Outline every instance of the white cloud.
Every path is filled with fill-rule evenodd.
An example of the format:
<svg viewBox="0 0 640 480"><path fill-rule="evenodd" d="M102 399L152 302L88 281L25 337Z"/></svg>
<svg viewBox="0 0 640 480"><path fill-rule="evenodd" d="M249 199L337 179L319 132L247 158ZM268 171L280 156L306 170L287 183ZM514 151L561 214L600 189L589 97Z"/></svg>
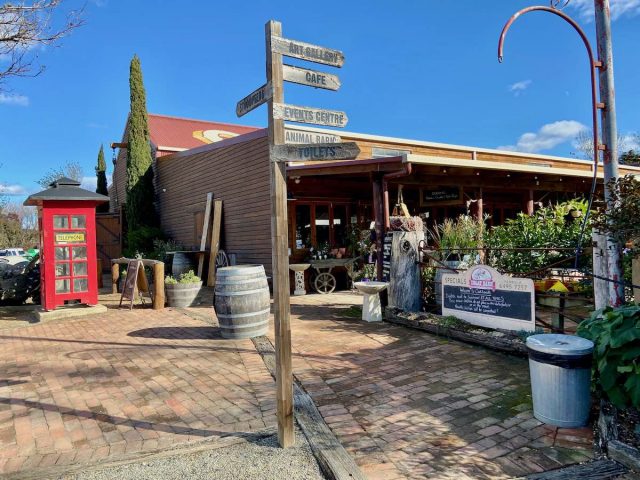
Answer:
<svg viewBox="0 0 640 480"><path fill-rule="evenodd" d="M10 94L0 93L0 104L12 105L23 106L25 107L29 105L29 99L27 96L15 94Z"/></svg>
<svg viewBox="0 0 640 480"><path fill-rule="evenodd" d="M522 134L515 145L499 146L498 149L533 153L551 149L561 144L574 139L581 132L587 130L587 127L579 122L572 120L563 120L544 125L535 133L529 132Z"/></svg>
<svg viewBox="0 0 640 480"><path fill-rule="evenodd" d="M640 0L611 0L610 3L612 22L623 16L628 16L630 17L640 15ZM570 0L569 7L577 10L577 11L581 19L584 21L590 22L594 20L594 0Z"/></svg>
<svg viewBox="0 0 640 480"><path fill-rule="evenodd" d="M88 177L84 176L82 178L80 187L87 190L94 191L96 190L97 184L97 177L95 176Z"/></svg>
<svg viewBox="0 0 640 480"><path fill-rule="evenodd" d="M531 85L532 81L533 80L523 80L510 85L509 84L508 90L513 93L514 93L514 96L518 96Z"/></svg>
<svg viewBox="0 0 640 480"><path fill-rule="evenodd" d="M619 153L622 153L631 150L638 152L640 152L640 135L633 133L626 133L628 134L621 135L618 147Z"/></svg>
<svg viewBox="0 0 640 480"><path fill-rule="evenodd" d="M95 191L97 187L97 176L82 176L81 183L80 187L87 190ZM107 174L107 182L109 186L112 182L112 174Z"/></svg>
<svg viewBox="0 0 640 480"><path fill-rule="evenodd" d="M20 196L28 194L27 190L24 186L16 184L0 184L0 195L13 196Z"/></svg>

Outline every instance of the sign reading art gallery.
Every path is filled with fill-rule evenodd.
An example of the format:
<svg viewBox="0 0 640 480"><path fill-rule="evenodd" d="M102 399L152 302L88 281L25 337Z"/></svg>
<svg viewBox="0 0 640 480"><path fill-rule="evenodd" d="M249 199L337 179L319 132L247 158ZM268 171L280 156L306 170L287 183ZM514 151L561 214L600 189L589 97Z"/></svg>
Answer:
<svg viewBox="0 0 640 480"><path fill-rule="evenodd" d="M532 279L527 279L504 276L492 268L485 265L476 265L468 270L457 274L445 274L442 278L442 315L447 316L451 315L478 326L511 330L535 331L535 314L534 287Z"/></svg>

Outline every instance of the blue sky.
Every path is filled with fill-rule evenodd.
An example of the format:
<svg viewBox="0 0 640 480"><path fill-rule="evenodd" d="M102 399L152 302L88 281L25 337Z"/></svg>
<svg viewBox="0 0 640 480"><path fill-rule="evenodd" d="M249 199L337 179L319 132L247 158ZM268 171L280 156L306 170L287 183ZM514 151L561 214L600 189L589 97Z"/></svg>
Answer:
<svg viewBox="0 0 640 480"><path fill-rule="evenodd" d="M37 78L20 78L9 81L10 92L0 93L0 185L17 200L39 189L35 181L49 169L73 160L82 164L86 177L93 177L98 148L120 139L129 106L128 79L129 61L135 52L141 57L149 112L261 126L267 123L263 107L238 120L235 116L235 102L264 82L264 23L269 19L281 20L285 37L343 50L347 61L342 69L316 67L339 74L343 86L337 93L288 84L285 91L286 102L347 111L350 120L346 130L490 148L505 147L538 153L570 155L575 134L590 123L588 61L579 37L560 18L544 13L531 13L516 22L507 39L504 64L499 64L496 57L497 42L502 26L515 10L531 4L530 0L490 1L465 0L359 1L288 2L279 0L232 2L148 0L90 0L85 7L85 25L63 41L60 47L38 51L39 61L48 68ZM640 42L640 0L612 0L615 68L619 131L624 135L640 131L640 62L636 53ZM594 28L588 0L573 0L565 11L578 19L594 42ZM66 9L82 5L67 0Z"/></svg>

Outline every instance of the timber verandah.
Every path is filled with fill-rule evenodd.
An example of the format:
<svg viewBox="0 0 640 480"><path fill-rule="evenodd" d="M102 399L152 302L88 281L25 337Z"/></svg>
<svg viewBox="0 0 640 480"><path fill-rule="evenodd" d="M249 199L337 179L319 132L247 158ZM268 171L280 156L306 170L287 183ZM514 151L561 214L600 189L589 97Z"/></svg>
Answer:
<svg viewBox="0 0 640 480"><path fill-rule="evenodd" d="M521 212L533 213L535 206L587 195L593 173L590 162L575 159L501 151L344 132L339 132L341 141L357 143L361 152L356 159L333 162L309 162L289 165L287 169L290 263L304 261L310 257L310 248L325 245L332 249L348 248L348 228L354 225L363 230L375 223L376 242L381 242L389 215L398 198L398 188L402 185L404 202L412 215L422 215L430 225L466 213L482 216L488 213L490 225L499 224ZM268 148L265 130L257 130L222 141L162 156L155 160L157 202L162 227L171 238L186 246L196 246L208 191L223 202L223 249L236 254L238 263L260 263L271 273L271 247L267 233L270 225L269 206ZM334 130L287 125L287 131L316 135L336 135ZM640 174L640 168L624 167L621 173Z"/></svg>

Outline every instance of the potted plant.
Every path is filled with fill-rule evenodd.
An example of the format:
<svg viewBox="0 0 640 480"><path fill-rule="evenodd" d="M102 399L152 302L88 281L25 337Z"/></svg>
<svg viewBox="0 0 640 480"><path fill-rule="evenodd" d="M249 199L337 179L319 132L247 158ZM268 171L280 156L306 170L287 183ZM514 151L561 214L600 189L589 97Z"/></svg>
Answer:
<svg viewBox="0 0 640 480"><path fill-rule="evenodd" d="M180 275L178 279L170 275L165 278L165 287L168 306L173 307L188 307L193 305L197 296L200 291L202 286L202 282L200 278L196 276L193 270L189 271Z"/></svg>

